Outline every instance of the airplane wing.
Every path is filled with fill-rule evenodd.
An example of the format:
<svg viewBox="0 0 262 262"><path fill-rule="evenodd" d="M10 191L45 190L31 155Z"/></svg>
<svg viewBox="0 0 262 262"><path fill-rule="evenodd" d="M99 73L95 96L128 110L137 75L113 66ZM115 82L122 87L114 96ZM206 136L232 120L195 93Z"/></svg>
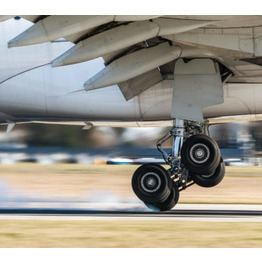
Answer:
<svg viewBox="0 0 262 262"><path fill-rule="evenodd" d="M156 16L152 15L138 16L131 15L71 16L64 15L38 16L20 16L34 23L31 27L8 42L9 48L14 47L37 44L61 39L65 39L75 44L74 46L52 61L52 66L57 67L88 61L98 57L103 57L105 62L105 68L83 84L86 91L117 84L127 100L131 99L151 87L162 81L173 78L175 60L182 58L185 62L195 58L210 58L218 63L222 82L227 83L262 83L262 16L216 16L203 16L199 15L187 16L183 15L177 16ZM0 22L10 18L10 16L0 16Z"/></svg>

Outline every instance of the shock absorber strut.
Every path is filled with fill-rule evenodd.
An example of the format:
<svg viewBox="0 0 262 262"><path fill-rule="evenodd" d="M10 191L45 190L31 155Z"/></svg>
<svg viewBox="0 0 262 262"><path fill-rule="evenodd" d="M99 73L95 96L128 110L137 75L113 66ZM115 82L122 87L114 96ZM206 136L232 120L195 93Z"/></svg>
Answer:
<svg viewBox="0 0 262 262"><path fill-rule="evenodd" d="M180 154L183 143L185 130L184 120L179 119L175 119L173 128L168 132L168 134L161 138L157 143L157 147L158 149L161 153L165 161L171 168L171 172L172 174L176 174L180 171L181 161ZM165 143L169 138L173 137L173 143L172 152L168 153L162 148L163 143Z"/></svg>
<svg viewBox="0 0 262 262"><path fill-rule="evenodd" d="M163 137L157 142L157 148L161 153L165 161L170 167L169 172L172 178L180 189L183 190L190 186L195 183L189 178L189 174L187 169L182 162L181 157L181 152L183 144L189 137L199 134L207 133L208 127L207 129L208 123L200 123L198 122L179 119L174 119L174 125L170 131ZM171 152L168 153L162 146L168 139L173 138L173 144Z"/></svg>
<svg viewBox="0 0 262 262"><path fill-rule="evenodd" d="M174 123L174 128L173 126L174 131L173 136L173 144L172 153L172 157L174 164L177 162L179 167L180 167L180 154L184 139L184 135L185 129L184 124L184 120L178 119L176 119Z"/></svg>

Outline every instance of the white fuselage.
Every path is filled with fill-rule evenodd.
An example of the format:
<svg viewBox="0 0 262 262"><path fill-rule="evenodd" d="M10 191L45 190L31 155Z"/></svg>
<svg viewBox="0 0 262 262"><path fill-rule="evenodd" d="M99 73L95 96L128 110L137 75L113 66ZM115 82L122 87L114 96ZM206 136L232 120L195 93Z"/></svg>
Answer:
<svg viewBox="0 0 262 262"><path fill-rule="evenodd" d="M118 121L136 122L145 121L172 120L170 116L172 105L172 80L166 80L130 100L126 101L117 85L91 91L83 91L83 84L98 71L104 67L102 58L74 65L52 68L50 62L71 47L72 43L60 40L56 42L8 49L7 45L8 41L31 25L31 23L24 21L9 20L0 24L0 123L15 122L44 121L75 121L90 122L99 121L103 122ZM262 84L224 84L224 103L204 109L204 118L210 118L239 115L257 115L262 114Z"/></svg>

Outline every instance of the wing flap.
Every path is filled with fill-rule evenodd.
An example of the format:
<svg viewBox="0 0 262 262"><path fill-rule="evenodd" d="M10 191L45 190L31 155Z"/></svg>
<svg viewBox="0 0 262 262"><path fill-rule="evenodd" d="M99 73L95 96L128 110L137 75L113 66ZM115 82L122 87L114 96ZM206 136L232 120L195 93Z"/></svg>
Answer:
<svg viewBox="0 0 262 262"><path fill-rule="evenodd" d="M60 38L64 38L75 43L75 46L53 61L53 66L58 66L84 62L100 56L104 57L106 68L84 83L86 90L104 87L113 84L118 84L126 99L130 99L139 94L162 79L174 79L173 73L174 61L180 57L192 59L208 57L218 61L230 70L234 75L229 81L261 81L261 69L256 69L255 65L251 65L252 61L242 61L246 59L261 56L262 30L261 22L262 17L228 16L159 16L152 15L146 16L109 15L99 16L46 16L28 15L30 16L20 16L36 24L13 39L9 43L10 47L29 45L52 41ZM180 53L169 53L167 58L165 53L162 58L158 52L144 55L154 49L164 45L168 46L167 41L173 49L180 48ZM10 17L1 16L0 21L4 21Z"/></svg>
<svg viewBox="0 0 262 262"><path fill-rule="evenodd" d="M171 46L167 43L163 43L153 47L140 50L122 57L114 61L87 81L85 82L84 86L85 90L91 90L100 88L123 82L129 80L133 78L149 71L157 67L167 63L178 58L181 53L181 49L177 46Z"/></svg>
<svg viewBox="0 0 262 262"><path fill-rule="evenodd" d="M155 37L170 34L176 34L192 30L199 27L209 24L211 22L205 21L198 22L200 21L180 20L160 18L151 21L139 21L118 26L86 38L78 43L65 53L53 61L52 66L60 66L83 62L102 56L102 57L108 54L131 46Z"/></svg>
<svg viewBox="0 0 262 262"><path fill-rule="evenodd" d="M158 69L154 69L141 75L119 84L119 87L122 93L127 101L131 99L140 94L149 88L157 84L163 80L163 79L162 75Z"/></svg>

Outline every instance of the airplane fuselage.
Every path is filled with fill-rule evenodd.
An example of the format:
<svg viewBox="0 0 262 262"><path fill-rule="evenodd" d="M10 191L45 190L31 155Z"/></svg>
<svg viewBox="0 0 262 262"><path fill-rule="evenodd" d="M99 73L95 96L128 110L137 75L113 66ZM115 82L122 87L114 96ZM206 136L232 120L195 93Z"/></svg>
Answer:
<svg viewBox="0 0 262 262"><path fill-rule="evenodd" d="M16 35L30 26L30 22L9 20L0 24L0 31L1 35L0 46L0 123L37 121L42 122L51 121L110 122L124 121L133 123L149 121L171 120L172 94L173 80L167 80L163 81L130 100L126 101L117 85L102 89L93 90L88 92L83 89L83 84L86 80L104 67L102 58L95 59L88 62L54 68L49 63L56 57L73 45L69 42L61 40L53 42L23 47L7 48L7 42ZM240 115L257 115L262 114L262 84L241 84L233 83L223 85L224 93L224 104L204 108L204 118L211 118Z"/></svg>

